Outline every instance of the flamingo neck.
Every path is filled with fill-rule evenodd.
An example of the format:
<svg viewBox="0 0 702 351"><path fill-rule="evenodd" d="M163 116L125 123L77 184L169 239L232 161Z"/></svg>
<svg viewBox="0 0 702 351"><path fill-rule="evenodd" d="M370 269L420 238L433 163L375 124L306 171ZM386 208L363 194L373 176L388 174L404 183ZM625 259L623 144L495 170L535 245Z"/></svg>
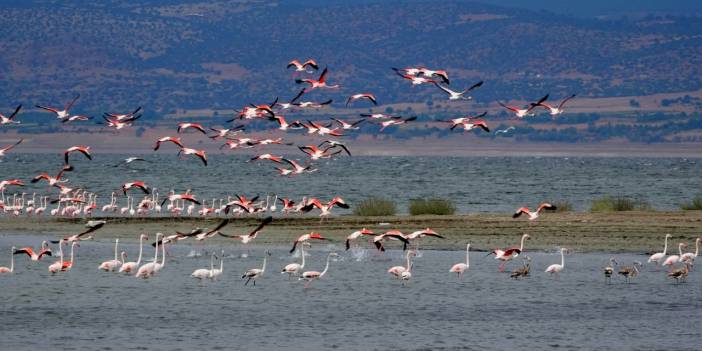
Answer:
<svg viewBox="0 0 702 351"><path fill-rule="evenodd" d="M326 264L324 269L321 273L319 277L321 278L321 277L325 275L328 270L330 262L331 256L330 254L327 258Z"/></svg>
<svg viewBox="0 0 702 351"><path fill-rule="evenodd" d="M406 270L410 270L411 263L410 258L410 252L408 252L406 257L407 261L407 265Z"/></svg>
<svg viewBox="0 0 702 351"><path fill-rule="evenodd" d="M699 253L699 247L700 239L697 239L696 242L695 258L696 257L697 257Z"/></svg>
<svg viewBox="0 0 702 351"><path fill-rule="evenodd" d="M300 250L302 257L302 263L300 267L300 269L303 269L305 265L305 258L304 247L304 243L301 247L301 252Z"/></svg>
<svg viewBox="0 0 702 351"><path fill-rule="evenodd" d="M265 271L267 261L267 257L265 256L264 257L263 264L262 266L261 273L262 275Z"/></svg>
<svg viewBox="0 0 702 351"><path fill-rule="evenodd" d="M14 253L15 247L12 247L11 252L11 259L10 272L13 273L14 269Z"/></svg>
<svg viewBox="0 0 702 351"><path fill-rule="evenodd" d="M469 258L470 244L468 244L466 248L466 266L469 267Z"/></svg>
<svg viewBox="0 0 702 351"><path fill-rule="evenodd" d="M59 244L60 262L62 266L63 264L63 252L62 248L63 246L63 242L60 242Z"/></svg>
<svg viewBox="0 0 702 351"><path fill-rule="evenodd" d="M154 264L157 263L158 257L158 250L159 246L158 242L159 238L159 235L157 235L156 238L155 254L154 257ZM162 243L161 245L163 245Z"/></svg>
<svg viewBox="0 0 702 351"><path fill-rule="evenodd" d="M165 246L162 242L161 246L162 250L162 257L161 266L162 268L165 264Z"/></svg>
<svg viewBox="0 0 702 351"><path fill-rule="evenodd" d="M520 244L520 252L523 251L524 244L526 237L524 236L522 236Z"/></svg>
<svg viewBox="0 0 702 351"><path fill-rule="evenodd" d="M126 252L122 252L121 255L122 263L123 265L126 261Z"/></svg>
<svg viewBox="0 0 702 351"><path fill-rule="evenodd" d="M140 246L139 253L137 261L137 267L141 262L142 258L143 246L143 236L140 236L140 240L139 244Z"/></svg>
<svg viewBox="0 0 702 351"><path fill-rule="evenodd" d="M222 255L220 259L220 273L224 272L223 271L223 263L224 255L222 251Z"/></svg>
<svg viewBox="0 0 702 351"><path fill-rule="evenodd" d="M664 248L663 255L665 256L667 252L667 246L668 236L666 236L665 239Z"/></svg>
<svg viewBox="0 0 702 351"><path fill-rule="evenodd" d="M117 238L115 242L114 253L114 261L117 261L118 257L118 242L119 242Z"/></svg>
<svg viewBox="0 0 702 351"><path fill-rule="evenodd" d="M74 252L75 242L73 242L71 246L70 261L68 261L72 263L74 260Z"/></svg>
<svg viewBox="0 0 702 351"><path fill-rule="evenodd" d="M561 267L564 268L564 250L561 250Z"/></svg>
<svg viewBox="0 0 702 351"><path fill-rule="evenodd" d="M681 257L683 256L682 249L683 245L681 242L679 245L679 256Z"/></svg>

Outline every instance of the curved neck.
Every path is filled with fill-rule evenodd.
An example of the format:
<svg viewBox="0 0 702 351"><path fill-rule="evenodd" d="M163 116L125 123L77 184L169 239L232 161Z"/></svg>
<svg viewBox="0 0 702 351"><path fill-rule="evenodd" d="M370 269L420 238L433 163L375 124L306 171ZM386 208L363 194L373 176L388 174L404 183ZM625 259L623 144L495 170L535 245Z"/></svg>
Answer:
<svg viewBox="0 0 702 351"><path fill-rule="evenodd" d="M409 251L406 258L407 260L407 265L406 270L410 270L411 263L410 260L410 253Z"/></svg>
<svg viewBox="0 0 702 351"><path fill-rule="evenodd" d="M223 264L224 256L223 251L220 259L220 273L224 272L223 271Z"/></svg>
<svg viewBox="0 0 702 351"><path fill-rule="evenodd" d="M682 250L683 245L681 242L679 245L679 256L683 257L681 256L683 255Z"/></svg>
<svg viewBox="0 0 702 351"><path fill-rule="evenodd" d="M520 251L523 251L524 244L526 237L527 236L522 236L520 244Z"/></svg>
<svg viewBox="0 0 702 351"><path fill-rule="evenodd" d="M14 246L11 250L11 259L10 272L12 273L14 270L14 252L15 248Z"/></svg>
<svg viewBox="0 0 702 351"><path fill-rule="evenodd" d="M165 264L165 246L162 242L161 246L162 252L162 257L161 266L163 267Z"/></svg>
<svg viewBox="0 0 702 351"><path fill-rule="evenodd" d="M63 252L62 248L63 246L63 242L60 242L59 245L60 261L62 265L63 263Z"/></svg>
<svg viewBox="0 0 702 351"><path fill-rule="evenodd" d="M470 244L468 244L466 248L466 266L470 267L469 266L469 258Z"/></svg>
<svg viewBox="0 0 702 351"><path fill-rule="evenodd" d="M70 260L71 264L74 260L74 252L75 242L73 242L71 246Z"/></svg>
<svg viewBox="0 0 702 351"><path fill-rule="evenodd" d="M154 257L154 263L157 263L158 255L159 244L158 243L159 239L159 235L157 235L156 240L155 252ZM162 243L161 245L163 245Z"/></svg>
<svg viewBox="0 0 702 351"><path fill-rule="evenodd" d="M265 271L267 261L267 257L265 255L264 258L262 267L261 271L262 275Z"/></svg>
<svg viewBox="0 0 702 351"><path fill-rule="evenodd" d="M698 238L696 241L696 244L695 257L697 257L699 253L699 245L700 241Z"/></svg>
<svg viewBox="0 0 702 351"><path fill-rule="evenodd" d="M126 261L126 252L122 252L121 255L122 263L123 265Z"/></svg>
<svg viewBox="0 0 702 351"><path fill-rule="evenodd" d="M668 235L667 237L666 235L665 240L663 255L665 256L667 252L667 247Z"/></svg>
<svg viewBox="0 0 702 351"><path fill-rule="evenodd" d="M327 261L324 269L320 275L320 278L325 275L328 270L330 262L331 256L330 254L327 258ZM408 258L409 260L409 257Z"/></svg>
<svg viewBox="0 0 702 351"><path fill-rule="evenodd" d="M139 248L139 253L137 261L137 267L141 262L142 258L143 246L143 236L140 236L140 240L139 244L140 250Z"/></svg>
<svg viewBox="0 0 702 351"><path fill-rule="evenodd" d="M119 243L118 239L115 240L114 255L114 260L117 261L118 257L118 241Z"/></svg>

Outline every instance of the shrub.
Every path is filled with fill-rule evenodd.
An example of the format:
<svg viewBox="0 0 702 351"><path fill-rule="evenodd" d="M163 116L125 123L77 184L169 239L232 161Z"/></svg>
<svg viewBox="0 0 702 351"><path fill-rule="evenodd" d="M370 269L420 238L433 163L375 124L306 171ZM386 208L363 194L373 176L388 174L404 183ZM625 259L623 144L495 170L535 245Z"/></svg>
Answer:
<svg viewBox="0 0 702 351"><path fill-rule="evenodd" d="M685 203L680 206L682 210L702 210L702 195L698 195L693 198L691 202Z"/></svg>
<svg viewBox="0 0 702 351"><path fill-rule="evenodd" d="M359 216L392 216L396 214L396 207L395 203L391 201L386 199L372 197L361 202L355 206L353 211L354 215Z"/></svg>
<svg viewBox="0 0 702 351"><path fill-rule="evenodd" d="M409 213L412 215L420 215L424 214L441 215L451 215L455 213L456 209L455 205L451 200L436 198L432 199L416 199L410 200L409 207Z"/></svg>
<svg viewBox="0 0 702 351"><path fill-rule="evenodd" d="M644 210L651 210L652 208L649 203L641 199L633 199L621 196L613 197L609 196L605 196L592 201L591 211L594 212L621 211Z"/></svg>
<svg viewBox="0 0 702 351"><path fill-rule="evenodd" d="M557 201L552 203L556 208L556 212L572 212L574 209L572 203L568 200L560 200L562 201Z"/></svg>

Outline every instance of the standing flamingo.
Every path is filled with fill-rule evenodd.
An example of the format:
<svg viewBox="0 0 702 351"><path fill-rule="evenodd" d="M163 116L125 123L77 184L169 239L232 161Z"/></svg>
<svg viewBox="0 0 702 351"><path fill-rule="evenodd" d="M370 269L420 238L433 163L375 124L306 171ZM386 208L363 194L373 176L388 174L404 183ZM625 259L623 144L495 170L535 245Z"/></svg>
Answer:
<svg viewBox="0 0 702 351"><path fill-rule="evenodd" d="M388 269L387 273L391 274L394 279L398 279L401 278L402 273L410 269L411 260L410 259L411 256L416 256L416 252L413 250L409 250L406 255L407 265L407 267L399 266L394 266Z"/></svg>
<svg viewBox="0 0 702 351"><path fill-rule="evenodd" d="M470 266L469 259L469 253L471 244L467 244L466 247L466 262L464 263L458 263L452 266L449 271L451 273L456 273L458 278L459 279L460 279L465 271L469 270Z"/></svg>
<svg viewBox="0 0 702 351"><path fill-rule="evenodd" d="M495 259L502 261L499 266L499 271L502 272L504 271L506 263L519 255L524 249L524 241L531 238L528 234L523 234L521 238L520 244L520 248L511 248L504 250L497 248L487 255L495 254Z"/></svg>
<svg viewBox="0 0 702 351"><path fill-rule="evenodd" d="M0 274L12 274L14 271L14 252L16 248L15 246L12 246L11 251L11 263L10 268L4 267L0 267Z"/></svg>
<svg viewBox="0 0 702 351"><path fill-rule="evenodd" d="M62 247L66 241L62 239L59 243L59 260L49 265L48 270L51 274L55 274L61 271L61 267L63 266L63 251Z"/></svg>
<svg viewBox="0 0 702 351"><path fill-rule="evenodd" d="M249 269L242 275L242 279L246 278L247 279L245 283L246 286L251 280L253 280L253 284L255 287L256 283L256 280L262 276L265 272L266 265L267 261L267 256L271 256L270 251L266 250L264 257L262 268L258 269L258 268Z"/></svg>
<svg viewBox="0 0 702 351"><path fill-rule="evenodd" d="M564 256L565 252L569 249L565 248L561 248L561 264L553 264L547 267L548 268L544 272L549 273L552 275L556 274L557 278L564 269L565 267Z"/></svg>
<svg viewBox="0 0 702 351"><path fill-rule="evenodd" d="M74 264L74 249L78 242L74 241L71 244L70 260L68 261L63 260L61 271L64 272L71 270Z"/></svg>
<svg viewBox="0 0 702 351"><path fill-rule="evenodd" d="M672 255L667 258L662 265L665 266L672 266L681 261L682 254L683 256L682 249L683 247L687 247L687 245L688 244L680 242L678 248L679 246L679 255Z"/></svg>
<svg viewBox="0 0 702 351"><path fill-rule="evenodd" d="M299 275L304 268L305 264L305 255L304 248L306 245L310 245L309 243L305 242L300 247L300 252L302 259L302 260L301 264L295 263L291 263L285 266L282 271L281 274L283 274L287 273L288 275L289 280L291 279L292 275Z"/></svg>
<svg viewBox="0 0 702 351"><path fill-rule="evenodd" d="M667 252L667 244L668 238L672 237L672 235L670 234L666 234L664 244L664 248L663 252L656 253L650 256L648 260L648 263L653 262L655 262L657 266L661 264Z"/></svg>
<svg viewBox="0 0 702 351"><path fill-rule="evenodd" d="M221 251L220 264L220 268L218 269L212 268L211 271L209 278L212 280L216 281L223 272L223 270L224 250Z"/></svg>
<svg viewBox="0 0 702 351"><path fill-rule="evenodd" d="M154 260L139 267L134 277L142 278L146 279L153 275L154 269L154 265L155 267L158 257L158 251L159 245L154 245L155 249ZM161 233L156 233L156 242L158 243L160 237L164 235ZM163 246L163 244L160 245Z"/></svg>
<svg viewBox="0 0 702 351"><path fill-rule="evenodd" d="M122 262L118 260L118 249L119 239L115 239L114 255L114 259L112 260L105 261L100 264L98 268L101 270L106 271L110 271L114 272L117 268L119 266L123 263Z"/></svg>
<svg viewBox="0 0 702 351"><path fill-rule="evenodd" d="M120 274L121 273L123 272L128 274L134 272L135 272L141 263L143 250L143 240L146 239L148 240L148 235L146 234L142 234L140 235L139 246L139 251L138 258L136 262L123 262L119 270Z"/></svg>
<svg viewBox="0 0 702 351"><path fill-rule="evenodd" d="M316 271L307 271L302 273L298 279L299 280L305 280L306 282L304 286L307 289L313 280L321 279L327 272L329 267L331 257L335 257L339 255L334 252L330 252L327 258L326 265L324 269L321 273Z"/></svg>
<svg viewBox="0 0 702 351"><path fill-rule="evenodd" d="M210 277L214 268L214 262L215 254L213 251L211 255L210 269L203 268L195 270L190 276L200 280Z"/></svg>
<svg viewBox="0 0 702 351"><path fill-rule="evenodd" d="M687 264L693 265L695 260L699 253L699 249L700 241L702 241L702 238L698 237L695 242L696 244L696 248L694 254L690 252L686 253L681 256L681 261Z"/></svg>

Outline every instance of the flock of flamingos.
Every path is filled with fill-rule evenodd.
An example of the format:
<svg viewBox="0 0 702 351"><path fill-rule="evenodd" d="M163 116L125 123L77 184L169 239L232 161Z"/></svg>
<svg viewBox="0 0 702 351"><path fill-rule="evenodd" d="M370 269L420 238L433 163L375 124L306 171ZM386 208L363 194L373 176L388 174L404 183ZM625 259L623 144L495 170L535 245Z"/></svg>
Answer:
<svg viewBox="0 0 702 351"><path fill-rule="evenodd" d="M144 241L150 239L146 233L139 236L139 253L136 261L127 262L126 252L119 250L119 239L115 240L114 257L98 265L100 271L128 273L140 278L154 278L166 265L166 246L191 238L203 241L216 235L240 241L247 247L273 219L279 204L282 215L318 211L322 220L330 216L334 207L350 208L343 198L335 196L329 201L307 196L299 201L270 195L263 199L238 195L201 201L189 189L183 192L172 190L161 199L158 190L139 180L128 180L119 187L127 202L122 208L118 204L119 192L112 192L109 203L98 208L98 194L77 185L69 185L68 175L76 170L75 154L81 154L90 161L93 157L90 146L76 145L63 150L63 165L55 172L36 175L30 181L34 183L46 182L51 192L45 194L14 193L6 196L6 190L26 186L22 179L0 180L0 212L7 215L89 217L97 214L127 216L215 216L223 219L214 229L196 228L189 232L166 235L158 232L155 236L153 261L143 260ZM280 102L277 97L272 103L244 106L231 121L267 120L280 132L303 130L312 137L324 137L310 144L297 147L305 161L267 153L258 153L247 162L270 162L281 177L288 177L316 172L315 161L352 155L349 147L337 139L359 129L358 124L365 122L378 124L379 132L417 120L417 116L405 117L378 113L362 114L358 120L348 121L333 118L329 122L289 120L283 115L301 110L323 108L333 103L331 99L322 102L302 101L302 97L314 90L339 89L338 85L327 85L328 72L326 68L316 79L311 76L319 67L312 59L302 63L293 59L287 67L295 69L295 83L306 86L289 102ZM427 227L407 234L395 229L379 233L363 228L348 235L345 242L346 250L358 245L362 238L368 238L376 250L382 253L390 242L401 244L406 253L406 264L389 268L387 272L403 284L412 279L413 259L417 256L420 240L430 238L443 239L442 235ZM52 243L59 245L52 250L46 240L37 251L31 247L11 248L10 267L0 267L1 274L14 274L14 256L26 254L32 261L38 262L58 253L58 259L46 268L52 275L70 271L75 261L75 251L80 241L92 239L94 234L108 222L104 220L89 220L82 232L62 238ZM227 128L207 128L197 122L178 123L177 133L199 132L209 139L223 142L220 149L238 149L263 148L267 145L293 145L280 138L259 139L243 134L247 125L240 124ZM434 86L446 93L449 100L471 100L467 94L483 85L480 81L463 90L452 90L447 71L418 67L392 69L413 86L425 85ZM313 241L328 240L322 234L313 232L295 238L290 254L299 249L301 261L285 265L280 272L304 281L306 288L313 281L324 277L336 252L328 253L323 271L305 270L305 250ZM680 283L686 279L699 252L700 237L696 239L695 252L682 253L686 243L678 244L678 254L668 255L668 233L662 252L652 255L648 261L671 269L666 274ZM523 234L518 247L490 251L500 263L499 271L504 271L508 262L521 258L523 264L511 271L510 277L518 278L529 276L531 259L523 253L528 234ZM535 115L537 109L542 109L555 118L564 112L564 105L576 95L568 96L556 105L547 104L549 94L523 107L498 103L520 119ZM195 157L206 167L208 163L207 151L186 147L180 137L171 135L156 139L153 150L158 152L166 143L175 146L180 157ZM101 125L116 132L131 127L141 116L141 107L127 113L105 113ZM448 119L447 128L490 132L484 113ZM232 235L222 232L234 216L262 216L260 224L246 235ZM642 262L620 267L616 259L612 258L602 270L607 283L615 273L622 276L627 282L638 275ZM59 108L36 105L41 109L53 112L60 123L80 123L93 118L71 113L79 95L64 107ZM196 269L192 274L193 278L217 280L224 272L223 258L212 252L209 268ZM526 207L518 208L512 217L527 217L529 221L537 220L542 212L556 209L550 203L542 203L533 211ZM267 250L260 268L247 269L242 276L246 283L254 285L266 272L267 258L270 254ZM470 268L470 244L466 244L465 262L456 263L447 271L460 279ZM345 102L346 106L364 101L377 105L377 98L369 92L350 95ZM557 276L565 270L565 256L570 250L561 248L561 261L547 267L544 272ZM0 115L0 126L21 124L17 117L21 109L20 104L10 116ZM114 167L126 167L135 162L148 162L142 157L129 157ZM0 158L23 143L22 139L0 149ZM494 133L505 133L515 128L510 127ZM70 245L70 255L64 252ZM219 258L219 269L214 263Z"/></svg>

